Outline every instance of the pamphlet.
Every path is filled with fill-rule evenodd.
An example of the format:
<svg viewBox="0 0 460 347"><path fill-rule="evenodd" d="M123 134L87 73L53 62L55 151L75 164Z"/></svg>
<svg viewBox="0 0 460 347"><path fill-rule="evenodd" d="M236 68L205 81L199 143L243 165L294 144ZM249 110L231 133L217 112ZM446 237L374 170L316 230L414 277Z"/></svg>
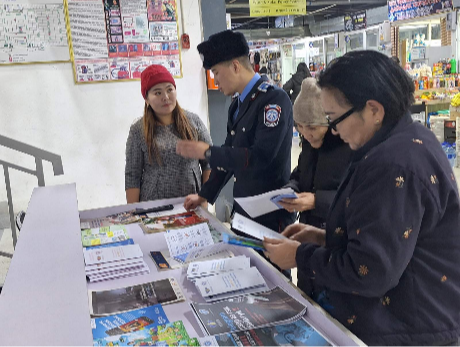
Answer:
<svg viewBox="0 0 460 347"><path fill-rule="evenodd" d="M209 336L198 339L201 346L332 346L323 336L307 323L303 318L295 322L287 324L236 332L213 336Z"/></svg>
<svg viewBox="0 0 460 347"><path fill-rule="evenodd" d="M125 333L118 335L101 338L94 338L93 343L94 346L130 346L134 345L139 346L149 345L158 346L200 346L197 338L190 338L181 320L174 322L156 326L154 324L145 326L143 329L138 331Z"/></svg>
<svg viewBox="0 0 460 347"><path fill-rule="evenodd" d="M283 208L278 202L283 199L296 199L297 196L292 188L283 188L258 195L249 197L239 198L235 198L235 202L239 204L248 215L252 218L254 218Z"/></svg>
<svg viewBox="0 0 460 347"><path fill-rule="evenodd" d="M257 240L250 238L243 237L227 234L223 234L223 242L229 244L244 247L252 248L256 250L263 251L267 250L265 249L262 241Z"/></svg>
<svg viewBox="0 0 460 347"><path fill-rule="evenodd" d="M129 238L128 234L125 227L120 225L113 225L111 226L89 229L85 229L81 231L81 235L82 243L83 247L87 247L96 246L118 242L128 240Z"/></svg>
<svg viewBox="0 0 460 347"><path fill-rule="evenodd" d="M143 257L143 254L138 244L115 247L92 249L84 249L83 252L86 266L101 263L105 263Z"/></svg>
<svg viewBox="0 0 460 347"><path fill-rule="evenodd" d="M128 211L115 214L100 218L88 219L84 219L80 221L80 225L81 229L88 229L95 228L106 227L114 225L124 225L136 223L140 223L142 219L147 217L147 215L139 215L134 213L134 209L130 211Z"/></svg>
<svg viewBox="0 0 460 347"><path fill-rule="evenodd" d="M93 336L93 339L98 339L133 332L144 329L147 326L156 326L168 323L170 323L160 303L156 305L105 317L91 319L91 323Z"/></svg>
<svg viewBox="0 0 460 347"><path fill-rule="evenodd" d="M249 219L237 213L235 213L232 223L232 228L244 233L257 239L263 241L264 237L278 239L286 239L286 237L272 230Z"/></svg>
<svg viewBox="0 0 460 347"><path fill-rule="evenodd" d="M197 215L195 211L186 212L172 215L171 214L150 218L145 218L143 221L143 227L144 233L151 233L164 232L168 230L181 228L207 222L207 219Z"/></svg>
<svg viewBox="0 0 460 347"><path fill-rule="evenodd" d="M214 242L207 223L204 223L184 228L178 230L167 230L165 237L168 247L171 256L181 261L184 261L190 251L196 251L199 248L203 248L214 244Z"/></svg>
<svg viewBox="0 0 460 347"><path fill-rule="evenodd" d="M205 332L209 335L214 335L245 330L249 330L269 326L291 323L301 318L306 313L306 307L288 294L281 287L276 287L266 292L262 292L245 296L236 297L225 300L212 303L191 303L192 308L203 327Z"/></svg>
<svg viewBox="0 0 460 347"><path fill-rule="evenodd" d="M90 309L91 315L96 316L112 315L131 310L154 305L159 303L163 305L177 302L185 300L184 296L177 281L173 277L165 279L137 285L105 291L89 291Z"/></svg>
<svg viewBox="0 0 460 347"><path fill-rule="evenodd" d="M250 269L250 258L243 255L232 258L220 259L193 262L188 266L187 275L188 280L196 278L210 276L221 273L235 270L246 269Z"/></svg>
<svg viewBox="0 0 460 347"><path fill-rule="evenodd" d="M256 267L252 267L248 269L237 270L226 272L212 276L201 278L195 282L197 289L204 298L211 297L226 293L232 293L239 290L246 289L253 289L252 293L264 290L259 287L263 287L267 289L265 280Z"/></svg>

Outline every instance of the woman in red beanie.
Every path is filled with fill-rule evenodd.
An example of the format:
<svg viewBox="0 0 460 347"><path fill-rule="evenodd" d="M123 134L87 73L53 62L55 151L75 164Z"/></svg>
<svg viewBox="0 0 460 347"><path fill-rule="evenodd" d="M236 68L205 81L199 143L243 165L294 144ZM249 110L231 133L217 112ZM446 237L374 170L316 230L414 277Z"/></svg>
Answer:
<svg viewBox="0 0 460 347"><path fill-rule="evenodd" d="M132 203L141 201L163 199L185 196L199 192L202 184L209 178L210 167L206 160L186 159L176 154L176 142L181 139L203 141L212 145L211 137L204 124L197 115L181 108L176 99L176 87L174 79L167 69L160 65L151 65L141 73L141 90L145 103L143 118L139 119L131 126L126 146L125 187L127 202Z"/></svg>

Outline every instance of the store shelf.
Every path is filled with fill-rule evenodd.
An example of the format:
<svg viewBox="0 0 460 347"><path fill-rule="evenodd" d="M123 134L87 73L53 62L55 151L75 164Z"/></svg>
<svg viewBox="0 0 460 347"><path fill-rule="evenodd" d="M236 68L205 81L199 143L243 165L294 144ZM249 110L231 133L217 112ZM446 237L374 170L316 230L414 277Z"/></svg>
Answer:
<svg viewBox="0 0 460 347"><path fill-rule="evenodd" d="M420 100L415 102L414 105L422 105L422 104L424 101L427 106L433 105L444 104L450 104L451 100L449 99L450 100L445 99L447 100Z"/></svg>

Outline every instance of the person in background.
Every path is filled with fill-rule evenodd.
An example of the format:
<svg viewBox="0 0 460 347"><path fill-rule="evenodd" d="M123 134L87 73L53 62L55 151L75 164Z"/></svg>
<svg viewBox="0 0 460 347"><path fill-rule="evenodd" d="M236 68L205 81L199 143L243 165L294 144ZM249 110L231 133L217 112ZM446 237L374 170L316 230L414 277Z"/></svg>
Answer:
<svg viewBox="0 0 460 347"><path fill-rule="evenodd" d="M312 76L305 62L302 62L298 64L296 73L292 75L292 76L283 86L283 88L290 97L292 103L293 105L301 89L302 81L306 78Z"/></svg>
<svg viewBox="0 0 460 347"><path fill-rule="evenodd" d="M446 156L434 134L422 125L412 121L409 109L414 100L414 86L408 74L390 58L376 51L355 51L338 58L320 75L321 101L333 133L339 135L354 151L351 164L331 206L325 230L304 224L301 238L284 240L265 239L264 243L271 261L285 269L297 266L314 284L313 298L335 318L368 345L458 345L460 331L460 206L457 183Z"/></svg>
<svg viewBox="0 0 460 347"><path fill-rule="evenodd" d="M263 67L259 70L259 74L262 75L260 76L267 75L268 71L266 67L265 66Z"/></svg>
<svg viewBox="0 0 460 347"><path fill-rule="evenodd" d="M293 235L293 240L300 238L301 234L297 234L298 229L302 230L305 223L320 228L325 228L327 215L337 190L350 162L352 152L349 146L338 137L333 135L331 130L328 126L327 119L320 101L320 90L315 79L311 77L303 80L301 90L293 106L294 121L297 129L301 135L302 141L302 151L299 157L298 165L291 174L290 180L286 187L290 187L297 193L298 199L285 199L279 202L287 211L296 213L300 211L299 222L303 224L293 224L285 229L284 234L288 236ZM310 296L312 289L309 278L299 273L297 286Z"/></svg>
<svg viewBox="0 0 460 347"><path fill-rule="evenodd" d="M209 181L204 184L200 192L186 197L184 207L189 210L207 201L214 204L221 190L233 175L234 179L233 195L235 198L253 196L283 187L289 180L291 168L290 164L293 128L292 107L290 100L283 90L268 83L268 78L255 73L250 65L248 55L249 50L247 42L242 33L227 30L210 36L209 40L198 45L198 50L203 58L203 68L213 71L215 82L221 92L228 96L239 94L231 103L228 114L227 137L223 146L214 146L198 141L178 141L176 153L187 158L208 159L212 169ZM285 210L281 209L254 219L258 223L279 232L294 221L294 215ZM234 202L234 211L249 217L238 204Z"/></svg>
<svg viewBox="0 0 460 347"><path fill-rule="evenodd" d="M167 69L160 65L151 65L144 70L141 75L141 90L145 103L143 117L137 121L131 126L126 146L125 186L127 203L133 203L141 201L180 197L199 192L202 184L208 180L210 172L210 167L207 160L185 159L175 153L177 140L198 140L212 146L211 137L204 124L196 114L182 109L176 99L176 85L173 77Z"/></svg>

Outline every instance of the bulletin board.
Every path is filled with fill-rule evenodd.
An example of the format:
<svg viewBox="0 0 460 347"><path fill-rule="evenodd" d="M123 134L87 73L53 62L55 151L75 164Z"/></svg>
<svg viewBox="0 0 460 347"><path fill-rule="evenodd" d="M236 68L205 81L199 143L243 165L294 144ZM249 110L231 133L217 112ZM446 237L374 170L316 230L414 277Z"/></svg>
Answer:
<svg viewBox="0 0 460 347"><path fill-rule="evenodd" d="M62 0L43 0L34 1L28 0L0 0L0 65L38 63L61 62L68 62L70 58L67 40L65 12L64 5Z"/></svg>
<svg viewBox="0 0 460 347"><path fill-rule="evenodd" d="M139 79L143 70L151 64L159 64L165 66L174 77L182 77L182 68L178 36L177 5L176 0L64 0L67 17L67 29L71 61L72 59L75 83L87 83L121 81Z"/></svg>

